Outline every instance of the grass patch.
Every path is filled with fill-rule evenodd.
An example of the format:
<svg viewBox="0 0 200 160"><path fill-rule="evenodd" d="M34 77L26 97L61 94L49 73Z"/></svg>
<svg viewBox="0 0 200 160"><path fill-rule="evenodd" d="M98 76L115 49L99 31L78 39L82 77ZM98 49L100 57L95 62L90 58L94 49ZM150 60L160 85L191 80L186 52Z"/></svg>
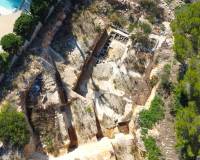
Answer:
<svg viewBox="0 0 200 160"><path fill-rule="evenodd" d="M156 95L153 101L152 102L150 107L149 110L144 110L140 112L139 117L139 123L142 128L145 128L152 129L153 125L160 120L162 120L164 117L164 107L163 109L164 104L160 96Z"/></svg>
<svg viewBox="0 0 200 160"><path fill-rule="evenodd" d="M143 137L144 144L146 149L147 153L148 160L160 160L160 158L162 155L160 149L158 147L154 138L150 136L146 137L147 136Z"/></svg>

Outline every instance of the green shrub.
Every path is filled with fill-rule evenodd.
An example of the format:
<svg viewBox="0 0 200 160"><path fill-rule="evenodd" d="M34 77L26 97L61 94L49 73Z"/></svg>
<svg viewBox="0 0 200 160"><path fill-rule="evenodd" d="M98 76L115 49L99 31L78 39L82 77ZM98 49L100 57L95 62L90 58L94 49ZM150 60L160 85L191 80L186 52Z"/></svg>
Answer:
<svg viewBox="0 0 200 160"><path fill-rule="evenodd" d="M200 129L200 116L198 112L198 110L195 104L196 103L191 102L193 103L189 103L188 107L182 109L178 111L176 118L176 123L175 123L177 139L177 146L181 151L182 155L182 159L187 160L194 160L198 157L196 156L200 156L200 143L199 139L200 133L199 127Z"/></svg>
<svg viewBox="0 0 200 160"><path fill-rule="evenodd" d="M0 140L4 142L5 144L8 143L18 147L23 147L28 141L29 136L25 120L24 114L20 112L18 112L7 102L0 107L1 108L0 113Z"/></svg>
<svg viewBox="0 0 200 160"><path fill-rule="evenodd" d="M161 87L167 91L170 92L172 88L172 84L170 80L169 81L171 66L168 64L167 63L164 67L163 72L161 75Z"/></svg>
<svg viewBox="0 0 200 160"><path fill-rule="evenodd" d="M95 31L99 33L101 32L101 28L98 24L96 27L95 25Z"/></svg>
<svg viewBox="0 0 200 160"><path fill-rule="evenodd" d="M174 33L175 42L174 43L174 50L176 53L176 57L181 63L185 62L190 58L193 56L197 55L199 52L199 46L200 48L199 42L200 32L199 28L200 20L199 21L200 13L200 2L196 2L189 5L184 5L183 7L179 8L177 12L176 13L176 19L171 23L171 27Z"/></svg>
<svg viewBox="0 0 200 160"><path fill-rule="evenodd" d="M151 10L152 12L155 11L156 6L157 6L155 1L153 0L140 0L140 6L144 9L150 12Z"/></svg>
<svg viewBox="0 0 200 160"><path fill-rule="evenodd" d="M135 26L136 25L131 23L128 28L128 32L130 32L130 33L134 30Z"/></svg>
<svg viewBox="0 0 200 160"><path fill-rule="evenodd" d="M157 84L159 80L157 76L153 75L155 76L152 76L151 80L150 78L150 83L151 87L153 87Z"/></svg>
<svg viewBox="0 0 200 160"><path fill-rule="evenodd" d="M17 34L19 35L25 39L30 39L30 37L32 34L35 28L37 22L35 18L33 16L22 13L22 14L16 21L14 25L14 29L13 31Z"/></svg>
<svg viewBox="0 0 200 160"><path fill-rule="evenodd" d="M38 17L36 18L43 22L45 19L47 15L49 10L50 4L48 1L42 0L44 1L38 0L33 0L31 4L30 11L34 17Z"/></svg>
<svg viewBox="0 0 200 160"><path fill-rule="evenodd" d="M150 107L149 110L144 110L140 112L139 117L139 123L141 127L145 128L152 129L152 128L156 122L157 122L163 119L164 117L164 104L160 96L156 95L152 102Z"/></svg>
<svg viewBox="0 0 200 160"><path fill-rule="evenodd" d="M141 28L145 34L149 34L153 31L152 30L151 26L147 23L140 23L139 26Z"/></svg>
<svg viewBox="0 0 200 160"><path fill-rule="evenodd" d="M9 61L8 63L9 59L9 54L6 52L0 52L0 73L2 73L6 71L8 67Z"/></svg>
<svg viewBox="0 0 200 160"><path fill-rule="evenodd" d="M92 113L92 106L87 106L86 109L87 114L88 113Z"/></svg>
<svg viewBox="0 0 200 160"><path fill-rule="evenodd" d="M148 160L160 160L161 154L161 152L159 148L157 147L156 142L154 138L149 136L150 137L145 137L147 136L143 137L144 145L146 149L147 153Z"/></svg>
<svg viewBox="0 0 200 160"><path fill-rule="evenodd" d="M176 53L176 57L178 61L182 63L182 67L187 65L186 71L183 71L184 76L180 78L177 86L174 93L174 112L176 116L176 120L175 125L176 131L177 147L181 154L181 160L196 160L200 155L200 113L200 65L200 60L199 56L200 46L200 32L199 28L200 24L200 2L194 2L194 3L182 6L176 9L176 16L175 20L171 23L171 27L173 31L175 40L174 45L174 50Z"/></svg>
<svg viewBox="0 0 200 160"><path fill-rule="evenodd" d="M50 135L47 135L44 140L44 144L46 145L46 148L49 153L53 153L55 151L55 147L53 141L54 138L49 136Z"/></svg>
<svg viewBox="0 0 200 160"><path fill-rule="evenodd" d="M125 17L121 15L117 12L115 12L111 14L110 19L113 24L120 27L124 27L127 23L127 21L123 18Z"/></svg>
<svg viewBox="0 0 200 160"><path fill-rule="evenodd" d="M164 10L157 5L158 4L159 4L158 0L140 0L140 6L143 7L141 8L145 10L145 13L146 11L149 17L148 19L152 19L150 21L153 23L155 23L157 18L157 20L163 20Z"/></svg>
<svg viewBox="0 0 200 160"><path fill-rule="evenodd" d="M5 51L10 53L11 54L17 54L18 51L20 47L23 43L22 39L21 37L16 35L12 33L11 33L9 34L8 34L3 37L2 38L0 42L0 43L2 46L2 47Z"/></svg>
<svg viewBox="0 0 200 160"><path fill-rule="evenodd" d="M140 43L141 45L145 47L146 46L148 46L149 40L148 36L147 35L142 33L143 32L136 32L136 33L131 35L131 39L135 45L135 43Z"/></svg>

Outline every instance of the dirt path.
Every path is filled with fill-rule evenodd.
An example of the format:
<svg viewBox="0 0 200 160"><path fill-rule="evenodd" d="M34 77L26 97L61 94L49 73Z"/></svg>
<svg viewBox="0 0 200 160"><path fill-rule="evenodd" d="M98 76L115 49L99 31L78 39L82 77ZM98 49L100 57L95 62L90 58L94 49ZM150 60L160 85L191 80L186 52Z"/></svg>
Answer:
<svg viewBox="0 0 200 160"><path fill-rule="evenodd" d="M157 139L157 143L159 147L160 148L162 153L165 158L165 160L179 160L179 158L175 148L176 142L175 135L174 122L174 118L170 113L170 109L169 105L171 104L166 104L165 109L165 118L155 127L159 134L158 138ZM170 100L169 98L168 101Z"/></svg>

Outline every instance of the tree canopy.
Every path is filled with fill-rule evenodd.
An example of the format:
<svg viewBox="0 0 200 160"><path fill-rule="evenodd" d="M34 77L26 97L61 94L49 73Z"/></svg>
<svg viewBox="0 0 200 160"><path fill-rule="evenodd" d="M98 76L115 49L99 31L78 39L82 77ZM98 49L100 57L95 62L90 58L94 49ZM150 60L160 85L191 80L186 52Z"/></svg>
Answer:
<svg viewBox="0 0 200 160"><path fill-rule="evenodd" d="M23 13L22 14L16 21L14 25L14 29L13 31L17 34L21 36L25 39L29 39L31 34L32 34L35 28L37 20L36 22L36 19L34 17Z"/></svg>
<svg viewBox="0 0 200 160"><path fill-rule="evenodd" d="M171 24L172 29L174 33L175 40L174 49L176 53L177 58L180 62L187 61L187 58L190 58L195 55L199 54L200 50L200 24L200 2L196 2L196 3L189 4L177 10L176 14L176 18Z"/></svg>
<svg viewBox="0 0 200 160"><path fill-rule="evenodd" d="M23 42L21 37L13 33L9 33L11 34L8 34L3 37L2 38L0 42L0 45L1 43L3 49L9 53L12 54L17 54L18 51L20 46L21 46Z"/></svg>
<svg viewBox="0 0 200 160"><path fill-rule="evenodd" d="M199 155L200 157L200 75L200 39L200 2L196 2L191 4L188 4L180 8L176 12L176 18L171 24L175 39L174 50L176 52L176 56L177 60L184 64L187 64L187 68L185 73L182 79L180 79L178 84L175 90L175 101L174 105L176 112L176 124L175 122L177 141L177 148L181 151L181 155L183 160L196 160Z"/></svg>

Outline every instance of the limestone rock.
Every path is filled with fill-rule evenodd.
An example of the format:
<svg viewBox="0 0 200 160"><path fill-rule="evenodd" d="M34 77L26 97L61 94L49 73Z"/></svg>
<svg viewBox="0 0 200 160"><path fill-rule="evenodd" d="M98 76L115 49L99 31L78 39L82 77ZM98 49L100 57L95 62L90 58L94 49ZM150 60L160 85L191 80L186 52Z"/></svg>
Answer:
<svg viewBox="0 0 200 160"><path fill-rule="evenodd" d="M70 107L71 107L72 117L72 123L74 128L75 128L79 144L84 143L86 143L90 141L96 141L97 129L96 119L95 114L93 107L93 103L88 102L80 99L76 99L72 101Z"/></svg>
<svg viewBox="0 0 200 160"><path fill-rule="evenodd" d="M49 160L64 160L62 159L69 160L133 160L135 159L134 154L135 145L134 142L134 136L129 134L127 135L121 134L117 134L114 139L104 138L103 138L99 141L86 144L80 146L71 152L69 153L65 153L65 154L58 157L49 156Z"/></svg>
<svg viewBox="0 0 200 160"><path fill-rule="evenodd" d="M95 67L94 68L93 74L92 74L94 78L97 78L99 80L108 80L111 76L113 73L113 69L111 65L106 63L107 64L102 63L100 64L99 64Z"/></svg>
<svg viewBox="0 0 200 160"><path fill-rule="evenodd" d="M133 152L135 148L135 146L134 137L132 135L128 135L118 134L114 137L116 138L112 140L112 144L115 152L116 158L118 160L133 160L135 159L133 153L135 152Z"/></svg>

